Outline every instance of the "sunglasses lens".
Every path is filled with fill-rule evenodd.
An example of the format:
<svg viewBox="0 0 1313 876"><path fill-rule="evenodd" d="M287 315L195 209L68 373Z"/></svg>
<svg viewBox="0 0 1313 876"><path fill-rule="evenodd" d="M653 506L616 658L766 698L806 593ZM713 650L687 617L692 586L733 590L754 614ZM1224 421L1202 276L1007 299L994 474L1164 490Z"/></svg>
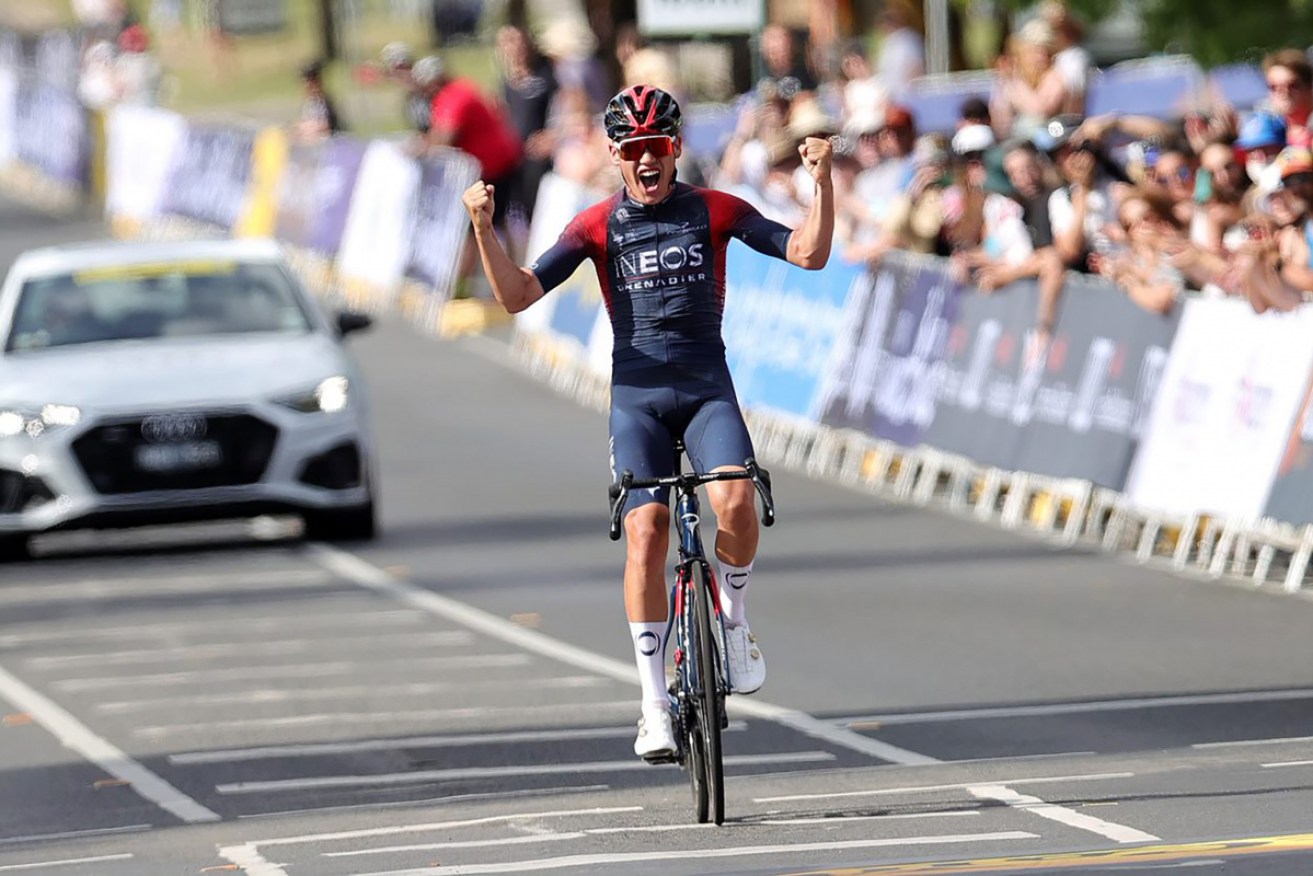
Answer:
<svg viewBox="0 0 1313 876"><path fill-rule="evenodd" d="M665 157L673 153L673 141L667 137L653 137L622 141L619 145L619 151L622 159L628 161L638 161L645 152L650 152L656 158Z"/></svg>

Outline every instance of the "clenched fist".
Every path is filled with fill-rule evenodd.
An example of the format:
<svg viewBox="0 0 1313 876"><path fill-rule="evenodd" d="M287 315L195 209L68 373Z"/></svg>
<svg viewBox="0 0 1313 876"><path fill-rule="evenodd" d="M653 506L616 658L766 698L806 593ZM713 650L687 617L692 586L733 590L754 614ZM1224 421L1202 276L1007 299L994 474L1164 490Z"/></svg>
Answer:
<svg viewBox="0 0 1313 876"><path fill-rule="evenodd" d="M818 184L830 184L832 151L833 149L831 141L823 138L807 137L803 144L798 145L798 150L807 171Z"/></svg>
<svg viewBox="0 0 1313 876"><path fill-rule="evenodd" d="M494 209L494 186L485 184L481 179L472 185L463 193L463 201L469 213L472 223L476 230L487 230L491 228Z"/></svg>

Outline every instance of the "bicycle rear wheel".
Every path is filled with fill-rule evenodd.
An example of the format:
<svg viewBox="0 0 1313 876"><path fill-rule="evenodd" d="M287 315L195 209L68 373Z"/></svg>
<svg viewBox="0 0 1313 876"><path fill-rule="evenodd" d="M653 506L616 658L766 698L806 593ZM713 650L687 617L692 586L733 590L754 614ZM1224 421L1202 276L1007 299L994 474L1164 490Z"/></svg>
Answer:
<svg viewBox="0 0 1313 876"><path fill-rule="evenodd" d="M694 618L694 657L696 661L698 683L694 692L697 702L697 728L701 735L702 773L704 777L708 801L709 819L719 826L724 821L724 783L721 739L723 702L719 650L713 630L714 606L711 600L710 581L705 568L701 563L694 563L694 571L696 578L690 592Z"/></svg>

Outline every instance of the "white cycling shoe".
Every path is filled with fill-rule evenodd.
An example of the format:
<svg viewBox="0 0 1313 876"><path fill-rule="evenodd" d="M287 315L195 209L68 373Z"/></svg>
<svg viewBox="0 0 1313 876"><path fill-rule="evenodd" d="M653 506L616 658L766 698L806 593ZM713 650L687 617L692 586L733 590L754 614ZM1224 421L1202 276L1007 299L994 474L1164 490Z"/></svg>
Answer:
<svg viewBox="0 0 1313 876"><path fill-rule="evenodd" d="M749 626L745 623L735 627L726 626L725 633L730 678L729 679L730 692L737 694L750 694L760 689L764 683L766 672L765 662L755 636L751 632Z"/></svg>
<svg viewBox="0 0 1313 876"><path fill-rule="evenodd" d="M664 763L671 762L676 758L677 745L674 734L671 714L668 708L643 705L643 717L638 720L638 733L634 746L635 753L649 763Z"/></svg>

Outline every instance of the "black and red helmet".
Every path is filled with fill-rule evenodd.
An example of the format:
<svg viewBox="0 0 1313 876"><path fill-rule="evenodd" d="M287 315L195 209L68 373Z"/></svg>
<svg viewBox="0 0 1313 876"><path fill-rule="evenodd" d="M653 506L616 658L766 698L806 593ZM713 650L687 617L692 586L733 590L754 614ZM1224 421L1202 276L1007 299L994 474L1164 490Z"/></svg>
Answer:
<svg viewBox="0 0 1313 876"><path fill-rule="evenodd" d="M681 111L674 97L662 89L647 85L636 85L624 89L615 95L607 105L604 116L604 123L607 136L613 142L636 137L665 135L673 138L679 135L682 123Z"/></svg>

